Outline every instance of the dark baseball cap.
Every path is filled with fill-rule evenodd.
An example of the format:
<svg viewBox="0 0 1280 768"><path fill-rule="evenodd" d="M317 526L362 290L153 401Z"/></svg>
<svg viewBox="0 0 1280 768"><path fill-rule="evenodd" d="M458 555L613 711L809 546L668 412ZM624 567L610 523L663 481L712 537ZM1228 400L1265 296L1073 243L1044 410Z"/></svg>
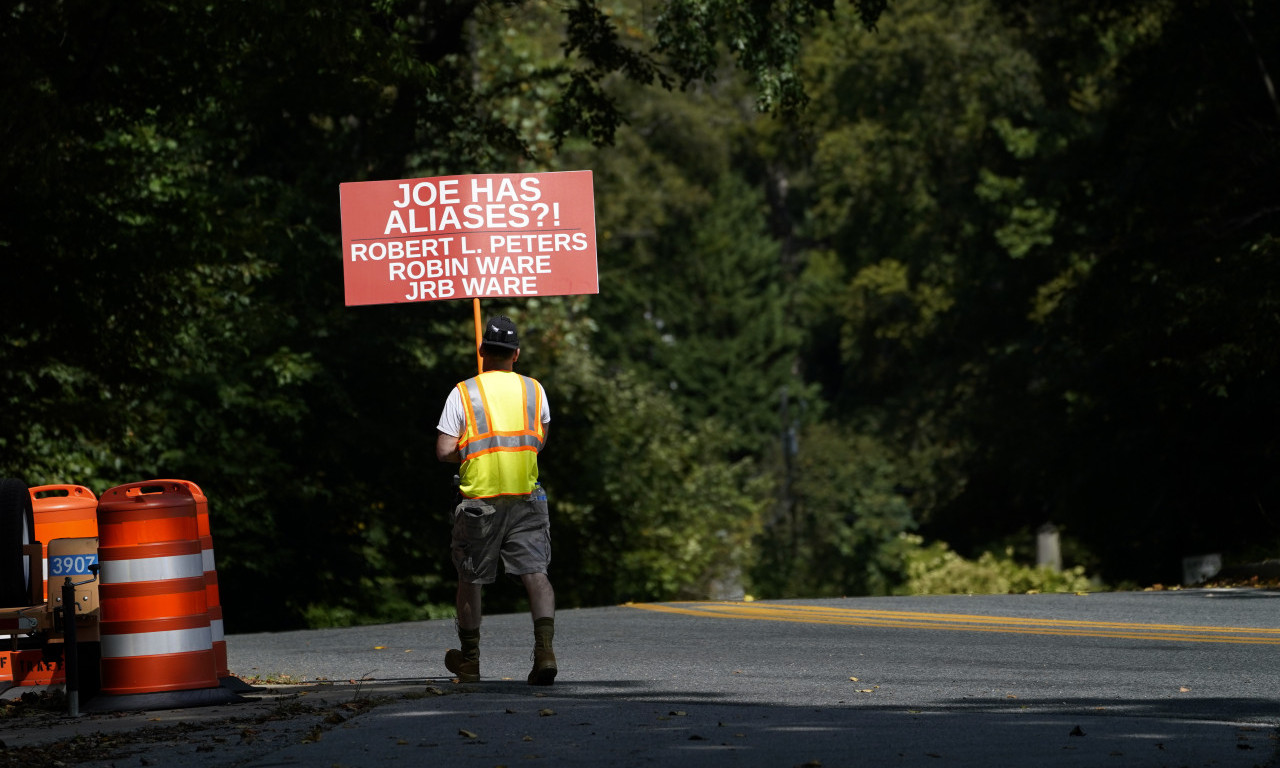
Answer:
<svg viewBox="0 0 1280 768"><path fill-rule="evenodd" d="M495 316L487 322L482 338L482 345L512 350L520 349L518 334L515 324L508 316Z"/></svg>

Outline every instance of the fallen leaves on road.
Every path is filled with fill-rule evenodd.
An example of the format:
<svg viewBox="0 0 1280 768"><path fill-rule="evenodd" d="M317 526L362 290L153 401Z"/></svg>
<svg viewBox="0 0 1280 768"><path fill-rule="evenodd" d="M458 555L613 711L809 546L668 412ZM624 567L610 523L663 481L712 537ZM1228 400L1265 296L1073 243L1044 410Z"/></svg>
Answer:
<svg viewBox="0 0 1280 768"><path fill-rule="evenodd" d="M306 683L300 678L285 674L269 674L265 676L255 675L246 677L241 675L239 679L248 684L253 686L264 685L301 685Z"/></svg>
<svg viewBox="0 0 1280 768"><path fill-rule="evenodd" d="M459 729L458 734L459 735L469 739L476 739L479 737L476 733L463 729Z"/></svg>
<svg viewBox="0 0 1280 768"><path fill-rule="evenodd" d="M391 697L360 695L344 702L304 699L305 691L261 702L268 707L246 704L246 708L221 717L213 717L196 723L186 722L166 723L148 714L145 726L128 732L84 734L28 746L0 746L0 768L35 768L41 766L75 765L86 762L123 764L133 757L142 765L163 764L142 753L202 741L195 749L200 752L216 750L213 744L226 744L243 747L268 739L299 739L304 743L319 742L327 731L357 715L390 701ZM26 722L4 722L6 726L40 727L43 721L64 717L65 697L31 692L16 701L8 700L0 706L0 717L23 718ZM85 719L114 719L136 715L126 710L98 715L85 715ZM414 693L401 696L407 700L424 694ZM264 725L285 722L285 727Z"/></svg>

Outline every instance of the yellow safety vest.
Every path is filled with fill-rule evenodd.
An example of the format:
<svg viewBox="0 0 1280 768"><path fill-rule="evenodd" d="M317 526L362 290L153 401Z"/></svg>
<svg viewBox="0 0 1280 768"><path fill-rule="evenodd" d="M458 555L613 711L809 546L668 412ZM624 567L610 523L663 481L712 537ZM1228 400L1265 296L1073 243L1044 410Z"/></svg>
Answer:
<svg viewBox="0 0 1280 768"><path fill-rule="evenodd" d="M543 445L544 434L541 420L542 404L540 389L534 379L509 371L488 371L458 384L465 414L465 431L457 443L461 454L460 491L467 498L485 498L507 495L524 495L532 492L538 478L537 456Z"/></svg>

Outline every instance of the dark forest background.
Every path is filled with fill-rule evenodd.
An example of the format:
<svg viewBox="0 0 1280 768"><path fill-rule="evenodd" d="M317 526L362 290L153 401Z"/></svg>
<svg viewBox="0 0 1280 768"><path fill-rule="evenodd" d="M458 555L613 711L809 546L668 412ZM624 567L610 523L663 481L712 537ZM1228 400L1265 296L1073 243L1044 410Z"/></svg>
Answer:
<svg viewBox="0 0 1280 768"><path fill-rule="evenodd" d="M473 173L591 169L595 177L601 294L482 303L486 314L511 314L526 340L521 367L548 387L555 427L542 467L553 505L554 579L562 607L709 596L737 586L758 597L883 594L906 589L924 554L1028 564L1040 525L1060 527L1066 563L1099 587L1178 582L1182 557L1218 551L1229 564L1267 559L1280 550L1280 101L1280 4L1258 0L955 0L776 0L454 0L99 2L0 3L0 308L0 473L29 483L107 487L157 476L191 479L208 497L228 632L446 616L453 609L447 526L452 469L433 460L434 426L448 389L475 369L470 301L345 308L342 293L338 197L340 182ZM489 610L518 607L518 590L493 590Z"/></svg>

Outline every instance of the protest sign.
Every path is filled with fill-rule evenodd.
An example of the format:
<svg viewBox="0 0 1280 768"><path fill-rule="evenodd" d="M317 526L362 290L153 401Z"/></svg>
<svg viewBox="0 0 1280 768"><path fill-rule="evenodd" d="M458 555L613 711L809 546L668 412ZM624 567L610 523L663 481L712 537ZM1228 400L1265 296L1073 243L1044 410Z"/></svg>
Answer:
<svg viewBox="0 0 1280 768"><path fill-rule="evenodd" d="M462 175L416 179L342 183L340 189L345 300L346 306L473 298L503 298L598 293L594 201L591 170L543 173Z"/></svg>

